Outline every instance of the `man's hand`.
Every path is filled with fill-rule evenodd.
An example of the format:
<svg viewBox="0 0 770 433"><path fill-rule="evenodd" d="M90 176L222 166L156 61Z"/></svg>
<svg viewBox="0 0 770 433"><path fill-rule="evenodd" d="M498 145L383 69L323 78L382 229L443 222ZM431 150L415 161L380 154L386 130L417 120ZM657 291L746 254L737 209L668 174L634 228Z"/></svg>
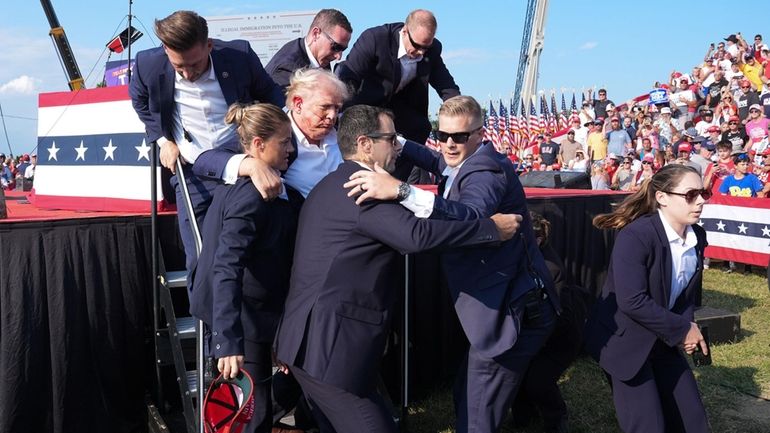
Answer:
<svg viewBox="0 0 770 433"><path fill-rule="evenodd" d="M176 143L169 140L164 143L161 147L160 152L160 161L162 166L165 167L175 174L176 166L176 162L179 157L180 153L179 149Z"/></svg>
<svg viewBox="0 0 770 433"><path fill-rule="evenodd" d="M280 194L282 187L282 183L280 177L280 173L262 161L255 158L248 157L243 159L239 167L238 176L247 176L251 178L252 182L263 198L267 201L273 200Z"/></svg>
<svg viewBox="0 0 770 433"><path fill-rule="evenodd" d="M505 241L512 238L518 229L522 220L522 216L518 214L502 214L498 213L490 217L495 224L499 233L501 240Z"/></svg>
<svg viewBox="0 0 770 433"><path fill-rule="evenodd" d="M223 374L226 379L233 379L238 375L239 371L244 365L244 355L230 355L218 359L218 371Z"/></svg>
<svg viewBox="0 0 770 433"><path fill-rule="evenodd" d="M401 181L392 177L388 172L375 163L374 167L374 171L364 170L360 170L352 174L349 181L342 186L352 189L348 193L349 198L358 195L355 203L359 205L367 199L384 200L392 200L397 198L399 185Z"/></svg>
<svg viewBox="0 0 770 433"><path fill-rule="evenodd" d="M682 344L684 349L687 354L692 354L696 349L699 345L704 355L708 356L708 348L703 336L700 331L699 327L695 322L691 322L690 330L688 331Z"/></svg>
<svg viewBox="0 0 770 433"><path fill-rule="evenodd" d="M276 352L273 349L272 354L272 360L273 366L277 367L279 372L283 373L283 374L287 375L289 374L289 370L288 365L283 362L277 358Z"/></svg>

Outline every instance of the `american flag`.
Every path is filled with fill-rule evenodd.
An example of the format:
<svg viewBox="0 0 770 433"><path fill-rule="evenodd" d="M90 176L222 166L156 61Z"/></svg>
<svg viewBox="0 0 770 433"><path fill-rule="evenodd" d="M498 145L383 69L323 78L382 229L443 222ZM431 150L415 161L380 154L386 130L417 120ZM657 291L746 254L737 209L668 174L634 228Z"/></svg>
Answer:
<svg viewBox="0 0 770 433"><path fill-rule="evenodd" d="M499 108L498 127L500 138L501 145L498 151L505 154L503 143L507 142L510 146L512 142L509 127L509 120L507 110L501 98L499 102Z"/></svg>
<svg viewBox="0 0 770 433"><path fill-rule="evenodd" d="M434 131L430 131L428 138L426 139L425 146L431 149L438 151L440 151L440 146L436 137Z"/></svg>
<svg viewBox="0 0 770 433"><path fill-rule="evenodd" d="M500 145L500 137L498 131L498 118L497 114L494 109L492 101L490 99L489 106L489 119L487 127L488 137L489 135L489 141L491 141L496 149L498 149Z"/></svg>
<svg viewBox="0 0 770 433"><path fill-rule="evenodd" d="M551 116L549 120L549 125L551 132L555 134L557 132L561 129L560 126L561 123L559 118L560 118L556 102L555 92L551 92Z"/></svg>
<svg viewBox="0 0 770 433"><path fill-rule="evenodd" d="M37 207L89 211L115 211L144 212L150 209L150 153L152 144L145 140L145 128L133 109L126 85L71 92L44 93L39 95L38 126L38 142L39 164L35 173L35 188L34 203ZM158 209L164 209L163 195L158 182Z"/></svg>
<svg viewBox="0 0 770 433"><path fill-rule="evenodd" d="M561 95L561 110L559 118L560 122L559 123L559 129L562 130L569 126L568 121L568 114L564 92Z"/></svg>
<svg viewBox="0 0 770 433"><path fill-rule="evenodd" d="M549 113L546 99L544 94L541 95L540 104L539 129L541 133L545 133L549 131Z"/></svg>
<svg viewBox="0 0 770 433"><path fill-rule="evenodd" d="M573 112L577 112L578 110L576 104L576 97L573 89L573 92L570 109Z"/></svg>
<svg viewBox="0 0 770 433"><path fill-rule="evenodd" d="M705 205L698 223L706 230L709 244L706 250L706 257L735 261L763 267L767 266L770 259L770 200L716 195Z"/></svg>
<svg viewBox="0 0 770 433"><path fill-rule="evenodd" d="M534 105L534 101L530 101L529 125L530 133L530 138L535 138L533 137L542 132L539 118Z"/></svg>
<svg viewBox="0 0 770 433"><path fill-rule="evenodd" d="M527 117L527 113L525 103L522 99L520 103L519 120L519 127L521 136L519 142L519 148L526 147L530 139L531 134L529 124Z"/></svg>
<svg viewBox="0 0 770 433"><path fill-rule="evenodd" d="M521 133L519 127L519 123L515 105L513 104L513 100L509 100L510 111L509 114L509 128L511 135L512 141L511 145L514 150L520 146L521 138Z"/></svg>

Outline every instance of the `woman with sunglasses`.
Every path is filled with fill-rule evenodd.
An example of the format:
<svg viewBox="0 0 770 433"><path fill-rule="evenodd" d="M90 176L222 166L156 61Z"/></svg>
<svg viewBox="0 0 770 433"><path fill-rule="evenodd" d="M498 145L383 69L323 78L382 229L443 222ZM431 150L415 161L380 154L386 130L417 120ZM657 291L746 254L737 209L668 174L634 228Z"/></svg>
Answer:
<svg viewBox="0 0 770 433"><path fill-rule="evenodd" d="M704 204L711 195L703 186L700 176L689 166L673 164L662 168L611 213L597 216L593 224L600 229L619 229L611 256L609 271L603 290L586 327L586 349L599 363L611 380L613 398L620 427L625 433L710 432L708 420L696 382L682 351L691 354L698 350L708 354L708 347L694 319L695 300L701 296L703 252L707 244L705 230L697 224Z"/></svg>
<svg viewBox="0 0 770 433"><path fill-rule="evenodd" d="M721 139L731 142L733 152L742 152L748 140L748 136L745 131L745 129L741 123L738 116L731 116L728 123L728 130L723 133Z"/></svg>
<svg viewBox="0 0 770 433"><path fill-rule="evenodd" d="M770 120L764 116L764 112L760 104L754 104L749 109L749 116L745 125L745 130L748 137L748 141L743 150L747 152L756 153L762 141L767 137L769 132Z"/></svg>
<svg viewBox="0 0 770 433"><path fill-rule="evenodd" d="M266 202L248 177L240 177L234 185L220 185L216 191L202 227L203 247L192 276L190 313L205 322L210 333L209 352L217 361L217 369L227 378L235 378L241 369L247 371L254 382L253 393L255 401L254 416L245 430L251 432L270 432L272 425L271 385L272 369L272 345L288 289L297 217L289 202L280 197ZM290 153L293 149L290 119L281 109L271 104L256 104L245 106L233 104L225 115L225 123L235 125L243 150L249 157L258 159L277 171L286 170Z"/></svg>

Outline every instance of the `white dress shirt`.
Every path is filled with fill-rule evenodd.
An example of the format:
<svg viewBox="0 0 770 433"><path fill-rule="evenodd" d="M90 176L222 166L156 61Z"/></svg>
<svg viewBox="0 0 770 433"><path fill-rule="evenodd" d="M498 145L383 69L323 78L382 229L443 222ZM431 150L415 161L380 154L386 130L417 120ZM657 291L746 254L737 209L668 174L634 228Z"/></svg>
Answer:
<svg viewBox="0 0 770 433"><path fill-rule="evenodd" d="M692 277L695 273L697 266L697 256L695 250L697 243L697 238L692 227L688 225L685 230L685 235L684 239L677 234L667 221L659 208L658 212L664 228L670 248L672 260L671 291L668 303L668 308L673 309L677 299L684 290Z"/></svg>
<svg viewBox="0 0 770 433"><path fill-rule="evenodd" d="M225 143L238 140L235 126L225 124L224 119L228 107L214 70L213 62L209 56L209 70L195 81L186 80L180 73L175 73L175 82L174 97L175 107L172 119L173 125L172 130L174 140L178 147L182 158L189 163L194 163L198 156L205 151L215 148ZM245 154L240 154L232 157L228 162L223 177L226 182L233 183L237 180L237 170ZM162 136L157 142L162 147L168 140Z"/></svg>
<svg viewBox="0 0 770 433"><path fill-rule="evenodd" d="M311 51L306 39L304 39L304 46L308 57L310 62L310 67L315 68L320 68L320 64L319 63L315 58Z"/></svg>
<svg viewBox="0 0 770 433"><path fill-rule="evenodd" d="M293 133L296 138L298 148L296 160L292 162L289 168L283 176L285 183L300 192L306 198L311 189L325 176L336 169L343 161L337 142L337 133L333 128L321 141L318 145L311 144L296 124L290 111L289 114Z"/></svg>
<svg viewBox="0 0 770 433"><path fill-rule="evenodd" d="M415 58L410 58L407 54L405 46L404 33L400 33L400 41L398 53L397 55L401 65L401 77L396 90L395 93L400 91L416 77L416 73L417 63L421 61L423 57L422 55Z"/></svg>

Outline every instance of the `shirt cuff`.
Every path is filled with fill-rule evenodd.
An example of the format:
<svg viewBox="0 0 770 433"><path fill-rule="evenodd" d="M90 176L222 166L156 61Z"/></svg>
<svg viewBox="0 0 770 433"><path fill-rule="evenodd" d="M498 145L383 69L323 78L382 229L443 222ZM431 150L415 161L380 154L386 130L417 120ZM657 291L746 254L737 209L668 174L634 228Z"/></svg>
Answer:
<svg viewBox="0 0 770 433"><path fill-rule="evenodd" d="M247 156L246 154L242 153L233 156L229 159L222 174L222 179L225 184L233 184L237 181L238 177L239 167L242 162Z"/></svg>
<svg viewBox="0 0 770 433"><path fill-rule="evenodd" d="M412 212L413 212L416 217L421 218L429 218L432 213L435 199L435 195L432 193L410 185L410 191L408 196L399 203Z"/></svg>

